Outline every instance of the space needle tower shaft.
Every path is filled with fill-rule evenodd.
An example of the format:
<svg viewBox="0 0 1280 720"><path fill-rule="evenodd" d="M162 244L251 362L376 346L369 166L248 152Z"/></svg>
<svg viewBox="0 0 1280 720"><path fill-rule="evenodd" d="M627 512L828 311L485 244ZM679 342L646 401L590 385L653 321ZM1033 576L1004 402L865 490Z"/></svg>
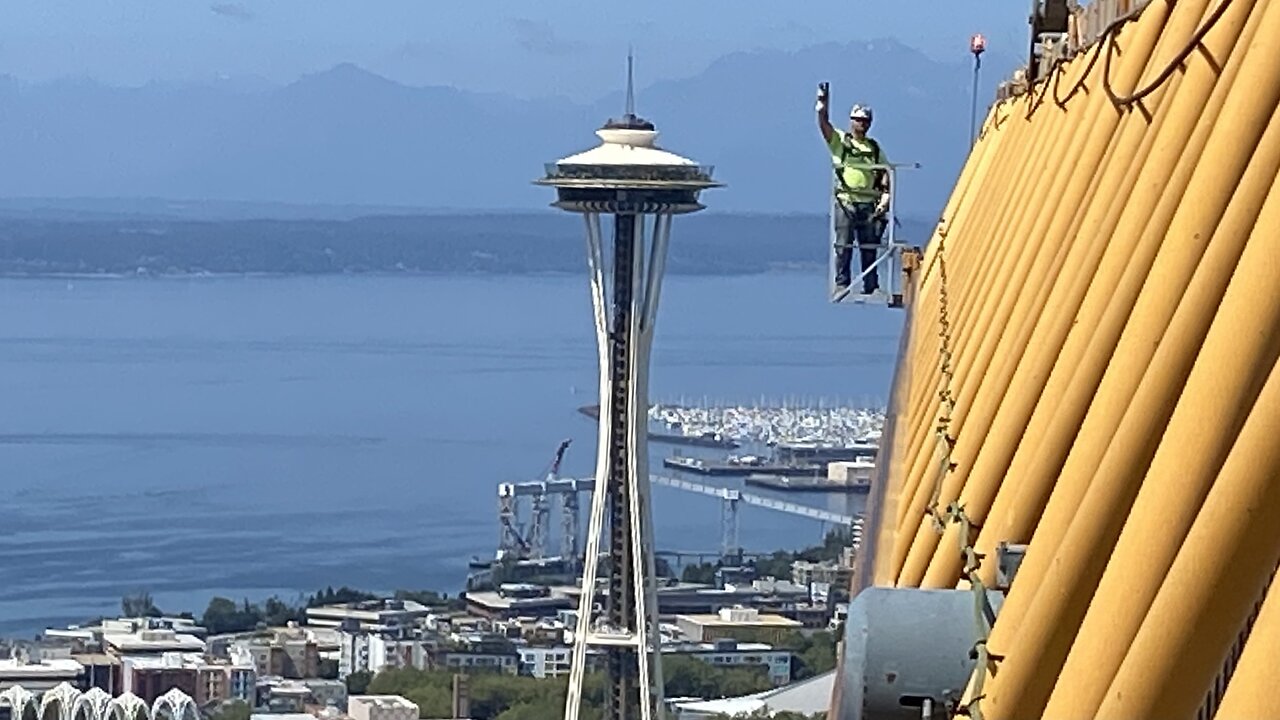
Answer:
<svg viewBox="0 0 1280 720"><path fill-rule="evenodd" d="M539 183L557 188L556 207L583 215L600 372L600 405L596 483L592 499L565 720L579 719L588 652L602 654L607 678L605 720L651 720L662 715L663 698L647 452L648 372L653 335L673 217L701 210L700 191L720 185L712 180L712 169L657 147L655 125L635 115L630 58L628 60L627 113L597 131L601 145L550 165ZM602 222L603 215L612 215L610 253ZM603 604L597 609L596 597L603 590Z"/></svg>

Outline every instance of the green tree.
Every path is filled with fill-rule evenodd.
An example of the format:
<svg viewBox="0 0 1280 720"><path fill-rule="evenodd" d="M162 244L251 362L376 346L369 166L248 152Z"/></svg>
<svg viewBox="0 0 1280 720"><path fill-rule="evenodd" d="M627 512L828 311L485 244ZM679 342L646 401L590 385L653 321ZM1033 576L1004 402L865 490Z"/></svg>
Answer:
<svg viewBox="0 0 1280 720"><path fill-rule="evenodd" d="M124 616L129 618L150 617L158 617L162 615L161 611L157 608L150 593L144 589L133 593L126 594L121 601L121 609Z"/></svg>
<svg viewBox="0 0 1280 720"><path fill-rule="evenodd" d="M561 690L562 683L567 688L567 682L551 679L543 679L521 676L514 677L495 673L476 674L470 678L471 710L474 716L480 718L495 718L513 706L523 703L552 700L558 700L562 705L565 693Z"/></svg>
<svg viewBox="0 0 1280 720"><path fill-rule="evenodd" d="M445 674L411 668L394 668L381 671L367 684L367 692L374 694L396 694L403 695L412 689L420 686L435 684L443 686L443 680L434 676Z"/></svg>
<svg viewBox="0 0 1280 720"><path fill-rule="evenodd" d="M710 563L700 563L684 566L682 571L681 580L688 583L710 584L714 584L717 565Z"/></svg>
<svg viewBox="0 0 1280 720"><path fill-rule="evenodd" d="M220 634L244 630L242 614L234 601L224 597L214 597L209 602L201 618L201 624L207 629L210 634Z"/></svg>
<svg viewBox="0 0 1280 720"><path fill-rule="evenodd" d="M432 685L423 685L407 691L403 696L419 706L419 718L443 718L452 716L452 694L451 689Z"/></svg>
<svg viewBox="0 0 1280 720"><path fill-rule="evenodd" d="M209 716L209 720L249 720L252 714L252 710L249 705L240 700L235 700L228 703L224 703L214 712Z"/></svg>
<svg viewBox="0 0 1280 720"><path fill-rule="evenodd" d="M807 560L811 562L832 561L840 559L843 549L851 543L851 534L848 529L838 528L830 531L826 534L822 545L808 548L797 554L798 559Z"/></svg>
<svg viewBox="0 0 1280 720"><path fill-rule="evenodd" d="M357 671L349 674L346 678L346 683L349 694L356 695L366 694L369 688L374 675L367 671Z"/></svg>
<svg viewBox="0 0 1280 720"><path fill-rule="evenodd" d="M513 705L496 716L495 720L545 720L562 717L564 712L563 699L544 698L536 700L521 702ZM591 718L599 718L601 713L598 708L584 708L581 717L585 720Z"/></svg>
<svg viewBox="0 0 1280 720"><path fill-rule="evenodd" d="M776 551L768 556L757 558L754 564L757 576L762 577L791 578L791 564L795 559L795 555L786 551Z"/></svg>
<svg viewBox="0 0 1280 720"><path fill-rule="evenodd" d="M684 696L710 699L750 694L771 688L766 668L762 666L717 667L696 658L678 655L663 658L663 673L665 682L666 694L672 697Z"/></svg>
<svg viewBox="0 0 1280 720"><path fill-rule="evenodd" d="M305 618L305 613L302 608L292 606L273 595L265 601L261 613L261 620L271 626L282 626L291 621L302 622Z"/></svg>
<svg viewBox="0 0 1280 720"><path fill-rule="evenodd" d="M313 595L308 600L307 607L316 607L326 605L351 603L377 599L378 596L367 592L343 586L335 590L330 586Z"/></svg>
<svg viewBox="0 0 1280 720"><path fill-rule="evenodd" d="M403 600L417 602L424 605L431 606L445 605L449 598L444 594L429 590L405 590L401 589L395 591L394 598L398 600Z"/></svg>
<svg viewBox="0 0 1280 720"><path fill-rule="evenodd" d="M528 720L558 717L562 713L567 687L567 678L536 678L485 672L470 675L471 716L481 720ZM769 688L770 684L764 666L721 668L691 657L674 656L664 659L663 666L669 696L681 695L714 698L751 694ZM384 670L371 679L367 673L354 673L346 679L350 693L395 694L403 696L420 705L421 717L446 717L451 709L453 671L442 670L428 671L407 668ZM599 720L605 691L604 677L599 673L589 673L584 681L584 720Z"/></svg>
<svg viewBox="0 0 1280 720"><path fill-rule="evenodd" d="M778 648L793 651L792 680L797 681L807 679L834 669L836 662L836 636L832 633L824 630L808 634L797 632L788 633L777 645Z"/></svg>

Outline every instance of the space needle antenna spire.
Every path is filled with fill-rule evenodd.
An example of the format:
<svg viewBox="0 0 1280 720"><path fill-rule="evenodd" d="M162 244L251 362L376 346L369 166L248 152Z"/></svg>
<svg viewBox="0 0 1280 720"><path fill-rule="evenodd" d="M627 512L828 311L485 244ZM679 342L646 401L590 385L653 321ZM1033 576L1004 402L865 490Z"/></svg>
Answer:
<svg viewBox="0 0 1280 720"><path fill-rule="evenodd" d="M625 111L627 118L635 117L634 78L634 55L633 50L630 46L628 49L627 64L626 106Z"/></svg>

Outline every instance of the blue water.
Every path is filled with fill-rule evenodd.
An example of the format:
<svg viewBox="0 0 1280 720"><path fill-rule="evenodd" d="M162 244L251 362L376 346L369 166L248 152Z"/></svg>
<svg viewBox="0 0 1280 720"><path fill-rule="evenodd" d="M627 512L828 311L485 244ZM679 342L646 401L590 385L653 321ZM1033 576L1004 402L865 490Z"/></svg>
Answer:
<svg viewBox="0 0 1280 720"><path fill-rule="evenodd" d="M498 536L495 484L539 478L561 438L573 438L563 475L589 476L594 460L594 424L574 411L596 399L596 358L585 278L327 277L140 280L0 280L0 484L6 500L0 524L0 632L21 632L117 610L122 593L146 588L163 609L201 612L212 594L259 599L276 592L290 598L330 584L380 589L415 588L461 589L470 556L491 556ZM821 276L779 274L739 278L670 277L664 290L650 389L657 400L741 401L816 398L882 406L887 397L902 316L885 308L829 306ZM660 548L718 548L719 501L656 487L655 530ZM743 544L749 549L803 546L820 537L820 524L748 507L741 513ZM796 500L840 508L841 498L792 496Z"/></svg>

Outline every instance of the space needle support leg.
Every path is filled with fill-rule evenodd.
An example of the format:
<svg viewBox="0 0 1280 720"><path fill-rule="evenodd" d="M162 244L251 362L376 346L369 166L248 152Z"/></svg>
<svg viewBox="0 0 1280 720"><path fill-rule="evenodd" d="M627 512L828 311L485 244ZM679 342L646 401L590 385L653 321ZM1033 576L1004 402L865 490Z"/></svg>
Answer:
<svg viewBox="0 0 1280 720"><path fill-rule="evenodd" d="M591 630L600 545L609 490L607 473L610 450L613 444L609 408L605 405L598 414L598 449L595 485L592 496L584 556L582 591L579 602L564 720L578 720L582 697L586 665L587 638ZM605 288L602 233L599 214L589 213L584 215L586 227L588 265L590 274L590 284L598 349L600 394L602 401L609 397L610 376L608 372L610 343Z"/></svg>
<svg viewBox="0 0 1280 720"><path fill-rule="evenodd" d="M643 532L639 533L634 552L643 564L645 581L637 587L636 598L644 604L637 608L637 622L644 622L641 638L652 650L652 665L646 665L645 658L641 657L641 671L651 667L652 677L641 685L652 690L651 700L658 720L665 717L664 675L662 671L659 611L655 588L657 578L647 444L648 372L673 217L670 213L659 213L653 219L653 231L648 263L643 309L637 353L642 361L634 364L639 370L634 384L637 406L644 408L644 420L637 429L637 451L633 454L637 462L634 484L637 495L638 520ZM638 236L638 242L643 243L643 236ZM642 720L648 719L642 711Z"/></svg>
<svg viewBox="0 0 1280 720"><path fill-rule="evenodd" d="M633 690L638 703L640 720L652 720L652 700L650 696L650 675L647 651L648 635L645 630L648 618L645 600L647 583L642 528L643 507L639 487L640 478L647 475L647 464L644 457L647 442L647 385L645 329L645 316L649 286L646 281L645 215L634 216L632 239L632 271L633 291L629 316L631 338L627 406L629 410L627 421L628 439L631 451L628 455L627 503L630 510L627 515L630 571L630 593L633 601L632 616L636 646L633 658L636 665L637 683Z"/></svg>
<svg viewBox="0 0 1280 720"><path fill-rule="evenodd" d="M638 646L636 660L639 679L637 690L640 702L640 720L653 720L655 704L660 714L663 701L660 652L661 644L656 619L656 600L652 590L655 571L651 542L651 508L649 500L647 448L648 366L668 233L662 231L666 225L660 215L654 218L652 248L645 264L644 216L638 216L634 231L634 276L638 292L633 296L631 317L633 342L628 404L633 410L628 427L632 448L629 458L630 470L629 492L631 533L632 591L635 603L635 637Z"/></svg>

